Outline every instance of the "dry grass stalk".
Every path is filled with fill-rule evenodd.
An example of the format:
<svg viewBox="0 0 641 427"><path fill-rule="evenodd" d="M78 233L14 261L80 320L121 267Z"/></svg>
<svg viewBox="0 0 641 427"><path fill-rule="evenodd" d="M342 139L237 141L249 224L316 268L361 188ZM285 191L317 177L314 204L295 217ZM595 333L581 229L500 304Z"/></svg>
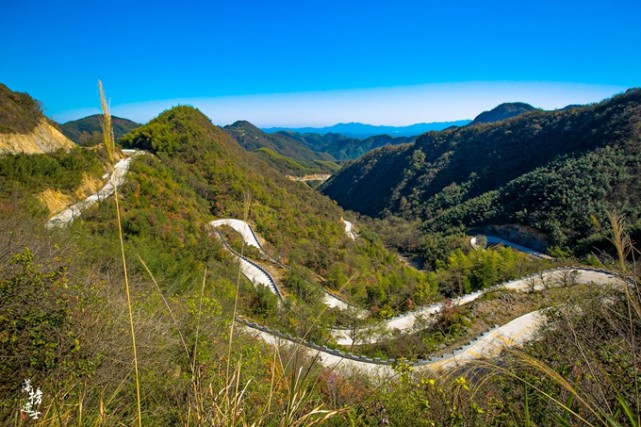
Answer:
<svg viewBox="0 0 641 427"><path fill-rule="evenodd" d="M612 236L610 240L613 244L616 250L619 263L621 277L626 284L624 287L626 296L630 334L629 338L632 348L636 348L636 336L634 332L634 314L641 320L641 298L639 298L639 277L633 277L634 286L630 286L626 283L629 278L629 271L627 267L627 263L630 258L635 262L635 255L638 251L634 248L632 240L629 235L625 232L625 222L624 217L616 212L609 212L608 215L612 230ZM636 422L637 426L641 425L641 396L639 390L639 376L635 374L636 411ZM639 356L634 350L632 353L633 362L633 366L639 366Z"/></svg>
<svg viewBox="0 0 641 427"><path fill-rule="evenodd" d="M142 427L141 402L140 387L137 352L131 299L126 257L124 247L124 241L122 228L122 224L118 199L118 188L114 184L114 197L116 205L116 210L120 248L120 252L122 263L127 301L130 329L132 344L134 367L136 389L137 411L137 423L139 427ZM114 157L115 143L110 113L101 81L97 82L99 87L101 105L103 112L103 122L101 123L103 128L103 140L113 171L115 158Z"/></svg>

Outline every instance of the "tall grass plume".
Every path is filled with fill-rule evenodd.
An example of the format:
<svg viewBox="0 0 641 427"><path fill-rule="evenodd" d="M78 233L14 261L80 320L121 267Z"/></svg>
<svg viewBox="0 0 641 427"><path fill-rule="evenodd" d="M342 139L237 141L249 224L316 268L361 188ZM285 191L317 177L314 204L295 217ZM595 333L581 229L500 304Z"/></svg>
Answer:
<svg viewBox="0 0 641 427"><path fill-rule="evenodd" d="M122 223L118 198L118 188L114 184L114 197L116 206L116 210L121 257L127 303L133 355L134 370L136 390L137 414L137 422L138 426L142 426L141 398L137 351L130 289L127 266L127 262L125 254ZM98 84L103 115L103 119L101 122L103 133L103 142L108 155L112 171L115 166L115 144L111 116L102 83L99 79Z"/></svg>

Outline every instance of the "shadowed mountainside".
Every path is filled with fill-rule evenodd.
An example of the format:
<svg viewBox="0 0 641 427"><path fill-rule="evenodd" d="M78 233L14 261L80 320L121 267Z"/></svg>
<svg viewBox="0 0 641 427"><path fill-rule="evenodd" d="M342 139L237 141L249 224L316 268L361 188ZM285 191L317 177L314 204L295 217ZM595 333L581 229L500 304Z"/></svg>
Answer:
<svg viewBox="0 0 641 427"><path fill-rule="evenodd" d="M458 128L422 135L415 143L376 150L349 164L323 186L322 191L346 208L372 216L381 216L391 213L424 220L428 229L442 231L492 224L518 223L536 228L550 236L552 245L561 245L584 238L598 239L600 225L607 222L606 211L616 209L627 216L635 225L641 216L641 90L634 89L596 105L555 111L535 111L508 121Z"/></svg>

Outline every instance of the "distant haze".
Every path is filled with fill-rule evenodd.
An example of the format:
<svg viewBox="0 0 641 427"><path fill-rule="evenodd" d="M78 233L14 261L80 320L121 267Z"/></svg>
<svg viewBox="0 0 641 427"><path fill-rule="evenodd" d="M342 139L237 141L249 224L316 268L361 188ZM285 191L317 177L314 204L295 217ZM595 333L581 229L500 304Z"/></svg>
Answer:
<svg viewBox="0 0 641 427"><path fill-rule="evenodd" d="M324 127L339 123L356 122L376 125L405 126L417 123L445 122L472 119L480 113L505 102L524 102L546 110L562 108L570 104L583 104L597 102L625 90L624 86L531 82L465 82L381 88L292 93L156 100L130 104L113 104L112 109L113 114L142 123L146 122L164 110L179 104L193 105L205 113L217 125L227 125L239 120L246 120L261 128L278 127ZM90 108L51 114L59 123L99 112Z"/></svg>
<svg viewBox="0 0 641 427"><path fill-rule="evenodd" d="M356 138L366 138L370 136L386 134L392 136L414 136L422 134L429 131L437 131L445 129L452 126L464 126L471 122L468 120L444 122L423 123L419 123L407 126L396 126L373 125L358 123L341 123L327 127L286 128L280 127L266 128L262 129L264 132L271 133L287 130L303 134L308 133L317 133L322 134L335 133Z"/></svg>

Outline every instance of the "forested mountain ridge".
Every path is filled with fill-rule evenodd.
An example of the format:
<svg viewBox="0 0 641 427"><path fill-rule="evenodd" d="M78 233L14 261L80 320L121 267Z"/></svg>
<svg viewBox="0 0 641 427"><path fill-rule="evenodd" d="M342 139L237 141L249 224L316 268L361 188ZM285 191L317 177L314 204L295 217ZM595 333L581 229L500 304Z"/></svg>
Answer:
<svg viewBox="0 0 641 427"><path fill-rule="evenodd" d="M333 172L339 167L334 163L336 159L329 153L314 151L304 144L285 133L268 134L246 121L238 121L230 125L226 126L222 129L236 140L245 150L253 152L277 169L287 174L298 175L321 172Z"/></svg>
<svg viewBox="0 0 641 427"><path fill-rule="evenodd" d="M238 121L222 128L228 133L241 145L247 150L255 152L274 167L293 174L308 173L314 171L333 171L337 169L334 162L348 160L357 158L371 150L386 145L395 145L412 141L416 137L395 137L385 134L372 136L361 139L337 133L301 133L285 130L267 134L247 121ZM288 159L279 159L271 153L276 153ZM286 160L295 160L299 165L293 165ZM299 167L307 168L306 172Z"/></svg>
<svg viewBox="0 0 641 427"><path fill-rule="evenodd" d="M639 198L641 191L641 90L633 89L595 105L556 111L535 111L507 121L452 129L423 135L413 144L376 150L351 163L324 185L322 191L346 208L372 216L380 216L391 213L424 220L429 229L438 230L500 223L521 223L541 230L551 236L551 243L560 245L597 233L597 224L606 222L605 211L616 208L636 223L641 216Z"/></svg>
<svg viewBox="0 0 641 427"><path fill-rule="evenodd" d="M60 126L63 133L70 139L78 144L85 146L92 146L102 143L102 136L101 115L96 114L76 120L66 122ZM113 129L115 138L118 139L127 133L140 125L140 124L124 118L113 116L112 121Z"/></svg>
<svg viewBox="0 0 641 427"><path fill-rule="evenodd" d="M354 138L342 134L332 133L323 134L309 133L301 134L289 131L281 131L276 134L285 135L300 142L315 151L328 153L340 161L355 159L372 150L387 145L396 145L414 141L416 137L394 137L386 134L373 136L363 139Z"/></svg>
<svg viewBox="0 0 641 427"><path fill-rule="evenodd" d="M518 116L527 112L536 111L536 108L526 103L518 102L514 102L510 103L503 103L499 105L491 110L480 113L469 125L471 126L483 123L491 123L499 121Z"/></svg>

